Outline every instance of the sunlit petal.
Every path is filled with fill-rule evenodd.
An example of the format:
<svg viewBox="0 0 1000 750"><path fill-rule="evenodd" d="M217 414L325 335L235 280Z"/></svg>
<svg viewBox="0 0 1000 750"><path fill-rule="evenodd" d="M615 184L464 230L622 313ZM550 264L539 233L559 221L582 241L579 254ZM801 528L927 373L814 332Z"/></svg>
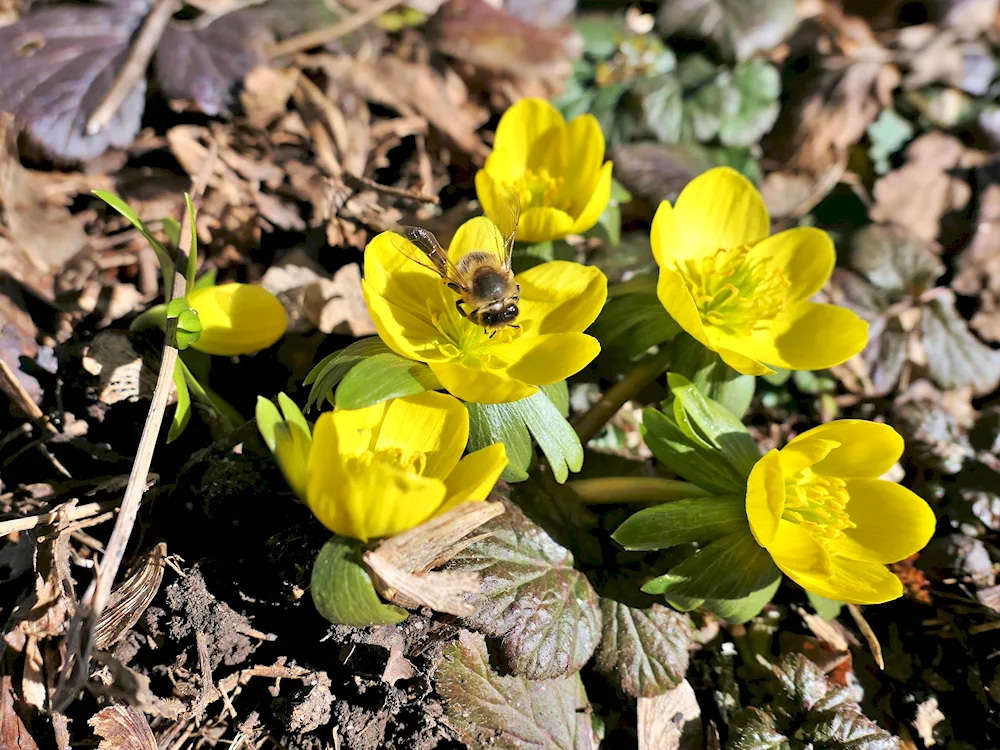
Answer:
<svg viewBox="0 0 1000 750"><path fill-rule="evenodd" d="M535 207L523 211L520 217L517 239L522 242L533 243L565 238L573 232L574 220L567 212L551 207Z"/></svg>
<svg viewBox="0 0 1000 750"><path fill-rule="evenodd" d="M227 356L251 353L271 346L283 335L287 327L287 316L283 306L273 294L264 288L248 284L230 283L217 286L207 286L192 292L188 295L188 303L198 314L202 327L200 338L191 347L209 354Z"/></svg>
<svg viewBox="0 0 1000 750"><path fill-rule="evenodd" d="M567 332L582 332L595 321L607 299L607 279L598 267L563 261L552 261L535 266L515 277L521 287L520 298L521 317L534 323L533 330L540 334Z"/></svg>
<svg viewBox="0 0 1000 750"><path fill-rule="evenodd" d="M771 321L763 321L760 328L747 337L741 352L764 363L793 370L819 370L843 363L861 351L867 343L868 325L853 312L834 305L803 302L793 306Z"/></svg>
<svg viewBox="0 0 1000 750"><path fill-rule="evenodd" d="M836 256L832 240L826 232L812 227L800 227L787 230L762 240L753 250L751 256L757 262L766 263L783 274L791 284L787 293L790 301L806 300L820 290L830 277L836 261Z"/></svg>
<svg viewBox="0 0 1000 750"><path fill-rule="evenodd" d="M816 473L840 478L877 478L888 472L903 453L904 440L890 425L862 420L844 419L824 424L803 433L790 442L789 446L818 438L836 441L840 446L812 468Z"/></svg>
<svg viewBox="0 0 1000 750"><path fill-rule="evenodd" d="M451 395L429 391L401 398L393 399L390 403L375 444L375 449L399 448L405 456L421 452L427 458L423 475L444 479L457 465L468 441L469 429L469 415L463 404Z"/></svg>
<svg viewBox="0 0 1000 750"><path fill-rule="evenodd" d="M812 436L803 439L799 436L783 448L780 452L782 469L785 476L790 477L820 462L841 445L835 440Z"/></svg>
<svg viewBox="0 0 1000 750"><path fill-rule="evenodd" d="M441 334L425 316L419 316L408 310L390 303L374 292L366 280L362 280L362 291L369 313L380 339L391 349L401 356L420 361L429 361L445 358L440 349Z"/></svg>
<svg viewBox="0 0 1000 750"><path fill-rule="evenodd" d="M429 362L432 371L446 390L464 401L478 403L503 403L520 400L538 391L536 386L509 377L503 371L475 368L455 362Z"/></svg>
<svg viewBox="0 0 1000 750"><path fill-rule="evenodd" d="M610 199L613 167L612 162L606 162L599 172L596 183L590 186L581 189L571 209L576 216L571 234L582 234L595 226L607 207Z"/></svg>
<svg viewBox="0 0 1000 750"><path fill-rule="evenodd" d="M650 232L651 247L654 258L659 266L674 267L676 260L686 257L685 251L682 246L681 237L674 209L668 201L662 201L655 213Z"/></svg>
<svg viewBox="0 0 1000 750"><path fill-rule="evenodd" d="M716 167L695 178L683 189L673 208L680 237L680 246L671 254L676 258L694 258L723 249L746 245L754 245L768 236L770 228L768 213L762 198L752 183L735 170L728 167Z"/></svg>
<svg viewBox="0 0 1000 750"><path fill-rule="evenodd" d="M661 267L658 278L657 293L658 298L667 312L681 328L703 345L711 349L715 348L710 342L698 310L683 277L677 272L667 267Z"/></svg>
<svg viewBox="0 0 1000 750"><path fill-rule="evenodd" d="M747 481L746 511L750 527L755 539L760 546L768 548L775 536L784 507L785 497L784 478L782 473L779 452L773 448L755 464Z"/></svg>
<svg viewBox="0 0 1000 750"><path fill-rule="evenodd" d="M831 558L822 545L800 526L785 520L780 520L774 536L767 548L777 566L794 580L806 576L812 579L824 580L834 573Z"/></svg>
<svg viewBox="0 0 1000 750"><path fill-rule="evenodd" d="M898 598L903 594L903 588L899 579L883 565L853 560L840 556L831 557L832 573L829 577L810 576L795 570L783 571L793 580L808 591L833 600L857 604L878 604Z"/></svg>
<svg viewBox="0 0 1000 750"><path fill-rule="evenodd" d="M534 144L539 140L540 136L553 128L565 126L565 121L561 113L548 101L538 98L527 98L519 101L505 111L498 124L494 140L496 148L507 153L512 163L524 164L529 167L533 166L529 161ZM500 175L496 179L503 179Z"/></svg>
<svg viewBox="0 0 1000 750"><path fill-rule="evenodd" d="M508 462L504 444L497 443L478 450L462 458L458 464L445 480L447 491L446 499L438 512L443 512L463 502L486 500Z"/></svg>
<svg viewBox="0 0 1000 750"><path fill-rule="evenodd" d="M498 263L504 260L505 256L503 235L494 223L484 215L469 220L462 224L455 234L448 248L448 254L452 261L457 264L465 254L476 251L484 251L492 253L497 259Z"/></svg>
<svg viewBox="0 0 1000 750"><path fill-rule="evenodd" d="M524 337L495 349L497 356L507 360L505 370L508 377L528 383L542 385L557 382L577 373L589 364L600 352L600 344L597 339L586 334L573 332Z"/></svg>

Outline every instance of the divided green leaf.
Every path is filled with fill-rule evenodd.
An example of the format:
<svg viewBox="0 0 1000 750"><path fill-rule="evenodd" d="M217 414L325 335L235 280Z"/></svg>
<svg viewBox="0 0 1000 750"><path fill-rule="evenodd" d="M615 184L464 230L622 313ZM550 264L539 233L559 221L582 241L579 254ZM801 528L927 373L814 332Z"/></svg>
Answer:
<svg viewBox="0 0 1000 750"><path fill-rule="evenodd" d="M647 274L643 274L610 288L607 303L598 318L587 331L600 340L603 349L630 360L639 357L652 347L667 341L678 333L681 329L665 310L656 293L657 277Z"/></svg>
<svg viewBox="0 0 1000 750"><path fill-rule="evenodd" d="M303 381L305 385L312 385L307 402L306 411L317 404L325 398L331 405L335 405L334 389L352 368L367 357L378 354L391 353L391 349L383 343L379 337L373 336L355 342L344 348L327 356L314 366Z"/></svg>
<svg viewBox="0 0 1000 750"><path fill-rule="evenodd" d="M724 363L718 355L696 341L690 335L684 334L674 338L671 349L671 372L679 374L690 380L705 397L723 406L737 418L741 418L749 407L756 389L756 379L752 376L740 374Z"/></svg>
<svg viewBox="0 0 1000 750"><path fill-rule="evenodd" d="M598 742L591 721L591 709L579 674L551 679L533 680L518 676L500 676L491 667L485 639L478 634L460 630L458 640L445 647L442 660L433 674L435 686L443 699L445 712L449 725L455 728L463 742L472 750L520 749L547 750L596 750Z"/></svg>
<svg viewBox="0 0 1000 750"><path fill-rule="evenodd" d="M335 407L343 409L359 409L393 398L412 395L426 391L441 388L441 383L426 364L407 359L393 352L370 355L360 361L346 373L336 390Z"/></svg>
<svg viewBox="0 0 1000 750"><path fill-rule="evenodd" d="M749 530L743 497L736 496L722 497L712 496L677 500L639 510L620 525L611 537L628 550L652 551L694 542L707 543L731 534Z"/></svg>
<svg viewBox="0 0 1000 750"><path fill-rule="evenodd" d="M687 670L689 658L688 648L693 628L688 617L655 603L649 609L637 609L608 598L602 598L600 603L602 614L602 637L596 656L595 665L598 670L615 678L625 692L636 697L653 697L674 688L681 683Z"/></svg>
<svg viewBox="0 0 1000 750"><path fill-rule="evenodd" d="M481 591L471 598L477 612L466 620L471 627L490 636L501 638L504 652L513 671L530 679L546 679L576 672L589 660L601 638L601 615L598 597L584 574L574 568L574 556L515 507L509 505L505 513L480 528L491 536L473 543L450 562L449 569L478 572L481 576Z"/></svg>

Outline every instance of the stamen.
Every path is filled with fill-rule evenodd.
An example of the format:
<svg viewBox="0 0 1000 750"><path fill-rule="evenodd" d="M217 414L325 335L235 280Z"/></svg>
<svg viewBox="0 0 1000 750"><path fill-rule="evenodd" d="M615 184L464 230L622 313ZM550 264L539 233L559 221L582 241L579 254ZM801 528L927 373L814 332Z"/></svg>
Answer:
<svg viewBox="0 0 1000 750"><path fill-rule="evenodd" d="M513 183L513 187L518 193L522 209L533 207L553 207L564 210L568 209L571 201L569 196L564 196L564 190L566 182L564 176L552 176L546 168L538 171L526 170L520 178Z"/></svg>
<svg viewBox="0 0 1000 750"><path fill-rule="evenodd" d="M839 478L821 477L808 470L801 472L785 484L785 505L782 518L803 527L809 534L821 542L842 537L845 529L856 528L856 524L850 520L847 510L849 498L845 482Z"/></svg>
<svg viewBox="0 0 1000 750"><path fill-rule="evenodd" d="M349 469L365 469L376 463L390 466L411 473L422 475L426 467L426 455L420 451L407 455L398 447L389 448L366 451L357 456L348 458Z"/></svg>

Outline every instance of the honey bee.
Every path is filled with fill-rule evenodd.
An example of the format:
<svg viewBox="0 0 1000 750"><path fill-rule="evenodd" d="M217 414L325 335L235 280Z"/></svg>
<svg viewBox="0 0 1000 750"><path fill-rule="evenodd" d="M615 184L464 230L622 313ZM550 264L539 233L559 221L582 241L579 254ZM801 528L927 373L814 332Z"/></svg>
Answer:
<svg viewBox="0 0 1000 750"><path fill-rule="evenodd" d="M457 263L453 263L434 235L426 229L410 226L401 226L396 230L412 244L396 242L397 249L411 260L439 274L449 288L460 296L454 303L460 314L489 333L491 338L506 327L519 328L515 323L519 315L520 285L515 282L511 266L511 260L520 210L516 192L504 196L505 212L502 216L488 216L495 228L485 247L468 252ZM421 258L413 252L413 245L426 257Z"/></svg>

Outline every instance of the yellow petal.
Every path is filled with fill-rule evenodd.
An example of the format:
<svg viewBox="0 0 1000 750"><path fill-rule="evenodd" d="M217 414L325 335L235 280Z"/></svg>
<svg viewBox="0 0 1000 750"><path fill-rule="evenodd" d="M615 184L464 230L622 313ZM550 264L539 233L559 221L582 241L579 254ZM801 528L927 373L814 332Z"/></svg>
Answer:
<svg viewBox="0 0 1000 750"><path fill-rule="evenodd" d="M581 190L579 199L574 200L571 210L576 216L571 234L582 234L595 226L609 203L610 197L613 166L612 162L606 162L598 174L596 183L591 187Z"/></svg>
<svg viewBox="0 0 1000 750"><path fill-rule="evenodd" d="M508 186L517 178L515 177L503 182L498 182L486 169L481 169L476 173L475 182L477 197L483 209L484 214L489 217L504 216L508 209L506 201L513 189ZM454 237L450 245L455 246Z"/></svg>
<svg viewBox="0 0 1000 750"><path fill-rule="evenodd" d="M716 350L720 357L727 365L741 374L757 376L774 374L774 370L759 362L751 358L726 348L716 346Z"/></svg>
<svg viewBox="0 0 1000 750"><path fill-rule="evenodd" d="M492 253L501 261L505 260L504 238L497 226L487 216L479 216L467 221L460 226L453 237L448 249L448 254L453 263L458 263L465 254L476 251L487 251Z"/></svg>
<svg viewBox="0 0 1000 750"><path fill-rule="evenodd" d="M787 293L792 302L806 300L820 290L830 277L837 259L832 240L826 232L812 227L800 227L787 230L762 240L753 250L751 256L754 260L767 262L771 267L782 272L788 279L791 285Z"/></svg>
<svg viewBox="0 0 1000 750"><path fill-rule="evenodd" d="M782 519L772 540L767 549L775 563L781 570L793 578L804 576L821 580L829 577L833 571L831 558L822 545L817 541L800 526Z"/></svg>
<svg viewBox="0 0 1000 750"><path fill-rule="evenodd" d="M492 153L488 156L483 168L477 172L476 178L477 194L479 190L479 181L481 173L487 175L499 184L512 184L523 175L527 167L526 157L519 148L513 149L502 147L495 147ZM482 203L482 194L478 197Z"/></svg>
<svg viewBox="0 0 1000 750"><path fill-rule="evenodd" d="M768 364L794 370L814 370L823 369L845 362L863 349L867 343L868 324L851 311L834 305L804 302L795 305L775 319L767 322L745 339L727 338L726 342L735 341L743 354Z"/></svg>
<svg viewBox="0 0 1000 750"><path fill-rule="evenodd" d="M405 311L416 318L429 321L428 302L435 307L443 307L444 293L447 289L439 275L429 268L416 262L412 258L423 260L426 256L413 244L395 232L382 232L370 241L365 250L364 269L364 279L371 289L389 303Z"/></svg>
<svg viewBox="0 0 1000 750"><path fill-rule="evenodd" d="M784 477L782 473L779 452L773 448L755 464L747 480L746 511L750 527L756 541L761 547L768 548L775 537L784 508L785 498Z"/></svg>
<svg viewBox="0 0 1000 750"><path fill-rule="evenodd" d="M831 559L832 573L829 577L823 578L806 575L793 570L783 571L793 580L805 589L826 598L857 604L876 604L899 598L904 591L899 579L882 565L858 561L834 555Z"/></svg>
<svg viewBox="0 0 1000 750"><path fill-rule="evenodd" d="M524 210L520 217L517 239L527 243L535 243L553 240L562 239L573 232L574 220L568 213L552 207L537 207Z"/></svg>
<svg viewBox="0 0 1000 750"><path fill-rule="evenodd" d="M780 451L781 462L783 474L787 477L791 477L803 470L813 466L824 459L832 451L841 445L834 440L815 437L810 437L803 440L794 439Z"/></svg>
<svg viewBox="0 0 1000 750"><path fill-rule="evenodd" d="M367 280L362 279L362 289L367 308L380 338L389 348L404 357L421 361L426 361L445 358L438 346L443 335L427 319L388 302L375 292Z"/></svg>
<svg viewBox="0 0 1000 750"><path fill-rule="evenodd" d="M862 420L845 419L832 421L807 431L790 441L789 446L817 438L836 441L840 444L838 448L812 467L813 471L823 475L842 478L877 478L888 472L903 453L904 440L890 425Z"/></svg>
<svg viewBox="0 0 1000 750"><path fill-rule="evenodd" d="M676 258L689 258L698 257L723 249L756 244L768 236L770 228L768 213L762 198L752 183L735 170L728 167L716 167L695 178L683 189L674 206L674 211L680 236L680 245L672 255Z"/></svg>
<svg viewBox="0 0 1000 750"><path fill-rule="evenodd" d="M588 197L596 187L604 160L605 142L603 133L597 120L593 115L585 114L575 118L564 127L550 129L536 141L529 155L528 167L536 171L546 170L552 177L562 178L564 182L560 194L561 198L568 199L572 207L569 212L574 216L581 212Z"/></svg>
<svg viewBox="0 0 1000 750"><path fill-rule="evenodd" d="M475 368L455 362L442 362L429 362L432 371L448 392L467 402L482 403L503 403L515 401L525 398L537 392L537 387L514 379L499 371Z"/></svg>
<svg viewBox="0 0 1000 750"><path fill-rule="evenodd" d="M463 404L452 396L431 391L391 400L375 444L376 450L399 448L405 457L420 452L427 458L423 475L444 480L458 463L468 441L469 429L469 415Z"/></svg>
<svg viewBox="0 0 1000 750"><path fill-rule="evenodd" d="M658 298L668 313L681 328L703 345L714 351L715 347L711 344L692 296L682 276L677 272L667 267L661 267L658 278L657 293Z"/></svg>
<svg viewBox="0 0 1000 750"><path fill-rule="evenodd" d="M191 347L209 354L226 356L244 354L267 348L281 338L287 327L287 315L282 305L272 293L261 287L247 284L231 283L217 286L208 286L191 292L188 296L189 305L197 311L202 325L201 337Z"/></svg>
<svg viewBox="0 0 1000 750"><path fill-rule="evenodd" d="M844 530L844 536L830 541L831 549L850 559L883 564L902 560L919 551L928 543L936 528L935 513L925 501L908 489L894 483L876 479L852 479L847 482L847 489L850 499L847 505L847 514L857 528Z"/></svg>
<svg viewBox="0 0 1000 750"><path fill-rule="evenodd" d="M507 364L505 374L510 378L534 385L543 385L557 382L577 373L589 364L600 352L600 343L596 338L582 333L568 332L519 338L512 342L497 345L491 348L492 353Z"/></svg>
<svg viewBox="0 0 1000 750"><path fill-rule="evenodd" d="M301 499L306 499L306 482L308 462L311 451L311 438L309 434L303 431L299 424L292 422L281 422L275 425L275 443L274 454L277 462L291 489Z"/></svg>
<svg viewBox="0 0 1000 750"><path fill-rule="evenodd" d="M458 464L445 480L447 491L446 499L438 512L443 512L463 502L486 500L508 462L504 443L497 443L478 450L462 458Z"/></svg>
<svg viewBox="0 0 1000 750"><path fill-rule="evenodd" d="M598 267L584 265L567 261L552 261L535 266L515 277L521 287L520 298L521 320L532 322L531 330L540 334L556 333L569 331L582 332L594 322L605 304L607 296L607 279Z"/></svg>
<svg viewBox="0 0 1000 750"><path fill-rule="evenodd" d="M390 402L385 401L364 408L353 410L337 410L322 414L317 422L317 429L321 421L325 424L327 439L334 441L329 445L318 444L314 431L315 452L328 455L357 456L375 446L381 426L385 418Z"/></svg>
<svg viewBox="0 0 1000 750"><path fill-rule="evenodd" d="M495 136L495 149L505 151L512 162L532 166L529 161L533 148L542 135L554 128L561 128L566 124L562 114L549 102L539 98L527 98L519 101L505 111L498 124ZM497 166L487 163L487 170L492 171ZM498 180L505 181L501 175L494 175Z"/></svg>
<svg viewBox="0 0 1000 750"><path fill-rule="evenodd" d="M684 250L681 246L681 237L674 209L668 201L662 201L654 215L650 232L651 247L654 258L659 266L667 266L674 267L676 259L685 257Z"/></svg>

